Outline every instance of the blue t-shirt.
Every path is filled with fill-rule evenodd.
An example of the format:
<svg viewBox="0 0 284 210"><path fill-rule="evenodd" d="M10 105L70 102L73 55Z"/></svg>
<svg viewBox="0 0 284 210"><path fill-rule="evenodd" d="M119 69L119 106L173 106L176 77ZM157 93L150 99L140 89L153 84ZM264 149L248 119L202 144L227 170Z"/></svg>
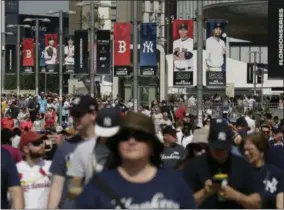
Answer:
<svg viewBox="0 0 284 210"><path fill-rule="evenodd" d="M61 200L59 205L60 209L71 208L73 204L73 202L67 198L68 189L67 182L67 174L68 166L70 165L70 161L73 153L78 144L82 142L81 136L77 135L70 139L66 140L57 150L53 158L51 167L50 168L50 172L54 175L63 176L61 177L66 177L62 194Z"/></svg>
<svg viewBox="0 0 284 210"><path fill-rule="evenodd" d="M116 195L120 197L121 202L125 207L130 209L135 208L157 208L161 209L166 208L176 209L181 208L194 209L195 205L192 191L191 190L183 178L181 173L167 167L158 169L156 176L150 181L146 183L132 183L124 179L120 174L117 169L102 172L99 177ZM109 196L98 187L95 182L93 178L87 185L76 201L75 206L76 209L112 209L117 207L110 196Z"/></svg>
<svg viewBox="0 0 284 210"><path fill-rule="evenodd" d="M8 209L9 207L7 196L8 190L9 187L16 186L20 186L20 182L19 177L16 166L9 152L3 148L1 148L1 209Z"/></svg>
<svg viewBox="0 0 284 210"><path fill-rule="evenodd" d="M256 176L256 177L259 182L261 192L258 192L262 195L263 204L262 208L269 209L275 209L276 207L276 197L278 193L284 192L284 172L280 169L273 165L267 164L266 163L263 167L259 168L255 168Z"/></svg>
<svg viewBox="0 0 284 210"><path fill-rule="evenodd" d="M39 105L40 103L40 111L41 113L45 113L46 111L47 101L44 99L39 99L41 100L38 100Z"/></svg>
<svg viewBox="0 0 284 210"><path fill-rule="evenodd" d="M284 147L280 146L275 146L271 144L270 143L268 153L267 151L265 159L266 163L277 166L279 168L284 171Z"/></svg>

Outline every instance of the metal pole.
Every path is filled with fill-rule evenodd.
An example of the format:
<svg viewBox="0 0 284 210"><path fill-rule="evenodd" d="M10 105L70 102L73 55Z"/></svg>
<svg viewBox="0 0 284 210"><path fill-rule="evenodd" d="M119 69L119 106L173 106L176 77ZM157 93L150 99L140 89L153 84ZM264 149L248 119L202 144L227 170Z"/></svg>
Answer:
<svg viewBox="0 0 284 210"><path fill-rule="evenodd" d="M59 27L59 125L62 125L62 98L63 80L63 11L59 11L59 22L60 20Z"/></svg>
<svg viewBox="0 0 284 210"><path fill-rule="evenodd" d="M132 27L133 35L133 91L134 107L134 111L137 112L138 110L138 45L138 33L137 28L138 30L137 17L137 0L134 0L133 3L133 13L134 11L133 18L133 29Z"/></svg>
<svg viewBox="0 0 284 210"><path fill-rule="evenodd" d="M36 23L35 40L36 45L35 48L35 60L36 58L35 65L35 94L38 95L39 93L39 45L38 47L39 43L39 20L40 19L36 18Z"/></svg>
<svg viewBox="0 0 284 210"><path fill-rule="evenodd" d="M92 0L90 6L91 19L90 32L90 57L91 55L90 63L91 61L90 68L90 89L91 97L94 97L94 81L95 77L94 72L94 32L95 34L94 29L94 1Z"/></svg>
<svg viewBox="0 0 284 210"><path fill-rule="evenodd" d="M170 54L170 43L171 45L170 40L171 40L170 37L170 31L171 27L170 27L172 23L172 17L170 17L166 20L168 20L167 26L166 37L167 37L166 40L167 38L166 49L166 55L169 54ZM169 68L165 69L165 82L164 80L165 84L165 100L168 101L168 70L171 68L167 67Z"/></svg>
<svg viewBox="0 0 284 210"><path fill-rule="evenodd" d="M256 86L257 82L256 75L257 66L256 61L256 56L257 52L254 52L254 68L253 75L254 81L253 79L254 85L254 96L256 96Z"/></svg>
<svg viewBox="0 0 284 210"><path fill-rule="evenodd" d="M197 117L198 121L197 122L198 126L201 127L203 126L202 111L203 91L203 1L198 1L197 6L197 35L198 33L197 40Z"/></svg>
<svg viewBox="0 0 284 210"><path fill-rule="evenodd" d="M45 79L44 83L45 81L44 88L44 92L47 93L47 73L45 71L45 76L44 81Z"/></svg>
<svg viewBox="0 0 284 210"><path fill-rule="evenodd" d="M17 78L17 95L19 98L20 92L20 59L21 61L20 54L21 56L20 47L21 47L20 44L21 46L20 41L20 34L21 26L19 25L17 25L17 74L16 72Z"/></svg>
<svg viewBox="0 0 284 210"><path fill-rule="evenodd" d="M263 88L264 80L264 69L261 69L261 108L263 108L264 104Z"/></svg>
<svg viewBox="0 0 284 210"><path fill-rule="evenodd" d="M6 48L5 43L6 35L3 33L1 33L1 37L2 41L1 46L1 65L2 69L1 74L1 87L2 93L4 93L5 85L5 74L6 68L5 70L6 66L5 62L6 54Z"/></svg>

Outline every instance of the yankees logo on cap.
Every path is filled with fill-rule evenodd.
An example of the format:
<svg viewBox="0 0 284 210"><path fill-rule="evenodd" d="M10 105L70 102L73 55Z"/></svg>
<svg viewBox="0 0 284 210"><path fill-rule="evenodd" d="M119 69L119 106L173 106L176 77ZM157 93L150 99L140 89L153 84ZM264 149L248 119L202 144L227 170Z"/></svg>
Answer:
<svg viewBox="0 0 284 210"><path fill-rule="evenodd" d="M118 132L120 128L120 119L121 121L120 109L118 108L104 108L100 109L97 115L95 128L95 132L97 136L102 137L109 137L113 136L118 133Z"/></svg>

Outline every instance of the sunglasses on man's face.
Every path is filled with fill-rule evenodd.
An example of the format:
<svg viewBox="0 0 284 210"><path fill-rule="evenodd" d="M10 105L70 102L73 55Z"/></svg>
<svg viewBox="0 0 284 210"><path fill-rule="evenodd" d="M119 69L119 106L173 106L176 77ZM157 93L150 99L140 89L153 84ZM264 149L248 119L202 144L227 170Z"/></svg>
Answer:
<svg viewBox="0 0 284 210"><path fill-rule="evenodd" d="M131 130L125 129L127 130L123 130L119 135L119 140L122 141L128 141L131 137L135 139L137 141L144 142L149 141L152 137L152 136L142 131Z"/></svg>
<svg viewBox="0 0 284 210"><path fill-rule="evenodd" d="M43 139L38 139L40 140L37 140L31 143L33 146L37 147L41 145L42 143L43 145Z"/></svg>
<svg viewBox="0 0 284 210"><path fill-rule="evenodd" d="M269 134L271 132L268 130L262 130L262 133L265 134Z"/></svg>

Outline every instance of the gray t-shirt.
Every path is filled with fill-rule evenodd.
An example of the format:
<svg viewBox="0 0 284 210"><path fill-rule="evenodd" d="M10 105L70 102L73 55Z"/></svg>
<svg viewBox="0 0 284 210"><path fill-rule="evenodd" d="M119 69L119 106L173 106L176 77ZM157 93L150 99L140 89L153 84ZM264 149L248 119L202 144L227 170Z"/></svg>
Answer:
<svg viewBox="0 0 284 210"><path fill-rule="evenodd" d="M161 158L163 161L165 165L168 165L172 167L175 167L178 161L183 159L185 155L185 149L180 145L176 144L173 146L169 147L165 147L163 152L161 156Z"/></svg>
<svg viewBox="0 0 284 210"><path fill-rule="evenodd" d="M78 146L74 151L74 155L70 163L70 167L67 172L68 176L75 177L84 177L84 182L86 185L91 178L92 178L94 171L98 172L102 171L107 158L109 154L109 151L105 144L100 144L96 138L95 139L91 139L86 141Z"/></svg>
<svg viewBox="0 0 284 210"><path fill-rule="evenodd" d="M65 177L65 181L61 199L59 206L59 208L64 209L68 209L72 208L73 201L72 201L67 198L68 188L67 170L70 165L70 160L72 159L74 150L79 144L83 142L81 137L78 135L75 136L65 141L57 150L53 158L51 167L50 168L50 172L51 174L60 176Z"/></svg>

